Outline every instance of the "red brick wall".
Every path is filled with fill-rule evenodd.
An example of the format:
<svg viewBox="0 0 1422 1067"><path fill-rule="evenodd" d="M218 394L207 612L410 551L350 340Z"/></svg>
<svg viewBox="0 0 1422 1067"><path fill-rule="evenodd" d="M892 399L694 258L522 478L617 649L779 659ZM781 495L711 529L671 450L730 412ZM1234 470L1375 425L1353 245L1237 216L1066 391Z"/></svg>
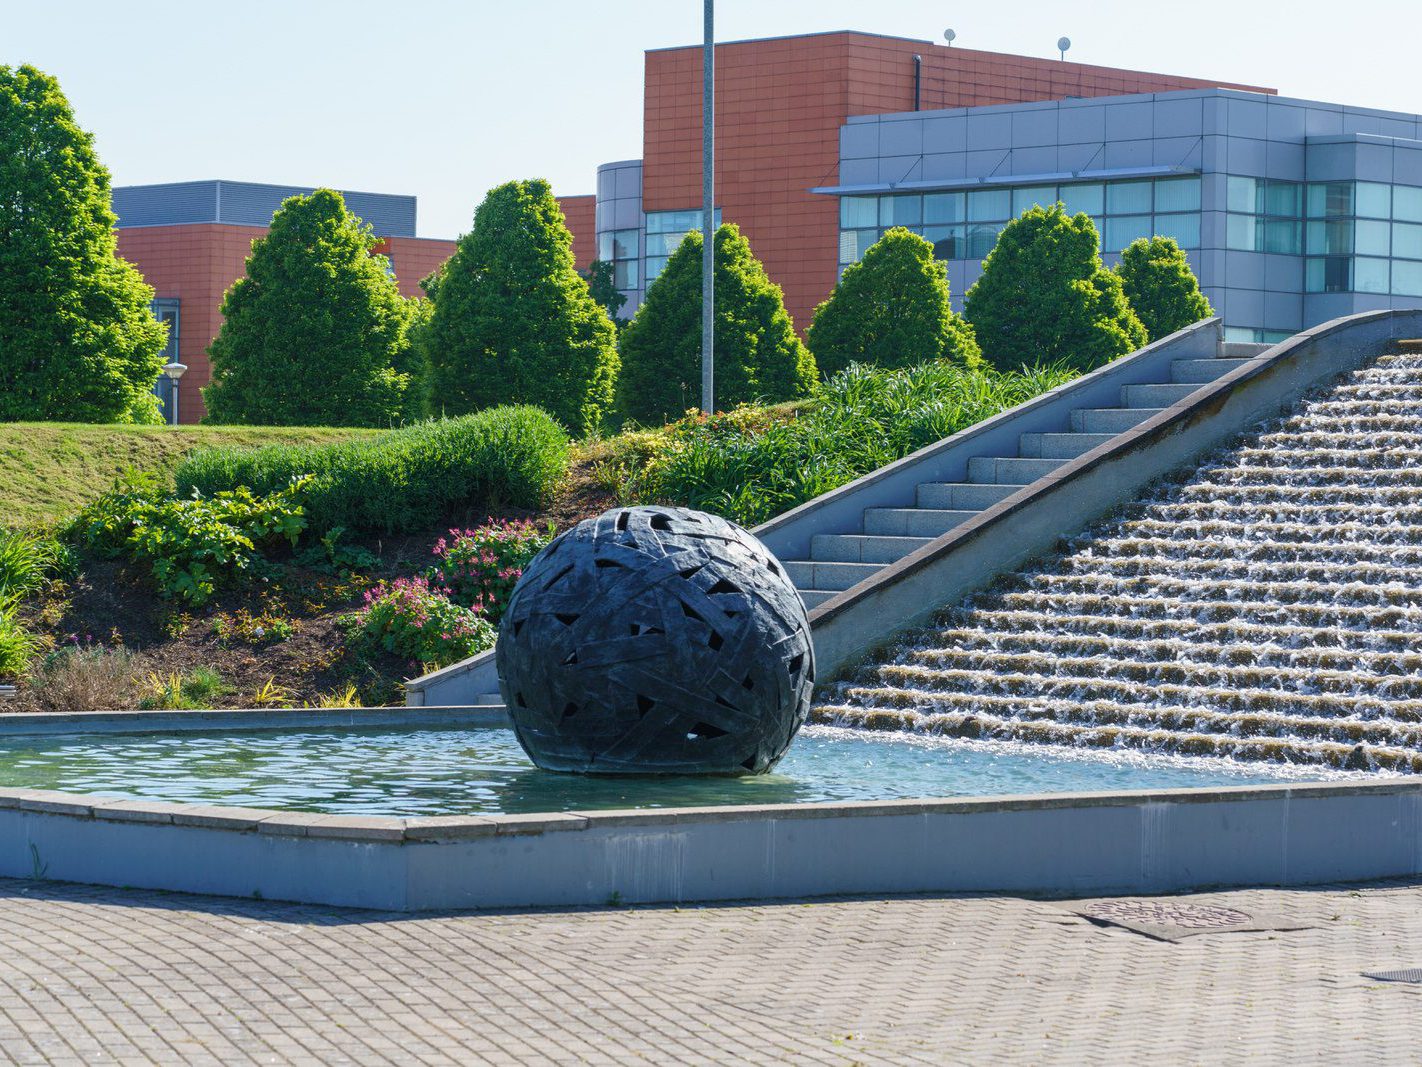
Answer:
<svg viewBox="0 0 1422 1067"><path fill-rule="evenodd" d="M245 273L245 263L252 241L266 233L266 228L220 224L193 224L118 229L118 254L136 265L159 297L175 297L181 300L179 358L189 368L179 383L179 412L182 423L196 423L206 411L199 390L211 380L211 365L206 349L221 327L220 303L228 287ZM392 237L387 242L402 293L407 296L420 294L418 282L454 251L454 242Z"/></svg>
<svg viewBox="0 0 1422 1067"><path fill-rule="evenodd" d="M558 197L559 203L573 237L573 249L576 268L583 271L596 256L595 221L595 195L579 195Z"/></svg>
<svg viewBox="0 0 1422 1067"><path fill-rule="evenodd" d="M929 42L851 33L827 34L718 45L716 56L716 196L725 220L738 223L771 276L784 289L787 308L803 332L816 305L828 295L837 276L837 206L834 198L807 193L810 188L834 183L838 168L838 129L849 116L913 109L913 54L924 56L921 107L929 109L1217 86L1248 89L1256 87L936 46ZM646 53L644 133L644 211L676 210L699 206L701 198L701 49L695 46Z"/></svg>

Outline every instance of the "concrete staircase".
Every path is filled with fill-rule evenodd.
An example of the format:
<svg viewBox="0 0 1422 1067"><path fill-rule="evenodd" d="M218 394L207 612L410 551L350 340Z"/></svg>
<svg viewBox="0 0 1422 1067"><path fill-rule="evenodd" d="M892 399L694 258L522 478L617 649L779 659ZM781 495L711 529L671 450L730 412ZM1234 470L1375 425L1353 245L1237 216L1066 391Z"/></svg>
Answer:
<svg viewBox="0 0 1422 1067"><path fill-rule="evenodd" d="M807 607L811 609L856 585L982 511L1052 473L1068 461L1102 445L1258 355L1268 346L1220 341L1215 358L1176 359L1169 364L1169 381L1122 385L1118 407L1074 409L1060 432L1032 432L1020 434L1016 456L975 456L968 461L967 482L920 482L912 507L865 507L857 530L816 534L811 538L809 558L784 561L788 573L797 586Z"/></svg>

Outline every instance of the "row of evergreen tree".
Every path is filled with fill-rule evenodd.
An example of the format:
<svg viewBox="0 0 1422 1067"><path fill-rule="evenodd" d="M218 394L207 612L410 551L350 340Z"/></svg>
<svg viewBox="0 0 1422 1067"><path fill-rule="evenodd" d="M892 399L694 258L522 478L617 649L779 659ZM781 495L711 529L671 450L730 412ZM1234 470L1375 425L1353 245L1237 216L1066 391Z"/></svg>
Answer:
<svg viewBox="0 0 1422 1067"><path fill-rule="evenodd" d="M384 425L515 402L540 405L580 435L626 419L654 425L700 405L701 234L690 233L651 286L632 321L619 331L612 318L620 303L605 264L594 264L588 278L575 272L571 235L546 181L509 181L488 193L451 259L422 283L427 299L405 300L369 229L328 189L286 200L223 301L224 324L210 348L214 377L204 393L210 422L279 425ZM927 241L905 229L891 230L844 274L800 341L776 287L734 224L715 233L716 397L718 406L806 397L819 379L855 361L895 366L932 358L1002 366L1059 362L1088 370L1211 312L1175 242L1160 237L1131 245L1116 272L1103 267L1095 225L1056 206L1033 209L1006 227L958 317L950 308L946 270ZM147 422L157 417L151 387L161 369L162 329L147 308L153 294L132 266L116 257L108 175L54 79L30 67L0 71L0 204L0 418Z"/></svg>

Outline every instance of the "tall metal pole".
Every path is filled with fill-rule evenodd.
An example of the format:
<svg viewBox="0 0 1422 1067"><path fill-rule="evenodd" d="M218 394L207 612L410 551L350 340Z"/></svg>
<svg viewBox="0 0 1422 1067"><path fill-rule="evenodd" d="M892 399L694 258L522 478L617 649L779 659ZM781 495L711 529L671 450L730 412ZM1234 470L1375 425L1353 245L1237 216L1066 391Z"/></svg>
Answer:
<svg viewBox="0 0 1422 1067"><path fill-rule="evenodd" d="M714 212L714 0L704 0L703 87L703 207L702 230L703 237L702 284L702 411L708 415L714 412L714 250L715 225Z"/></svg>

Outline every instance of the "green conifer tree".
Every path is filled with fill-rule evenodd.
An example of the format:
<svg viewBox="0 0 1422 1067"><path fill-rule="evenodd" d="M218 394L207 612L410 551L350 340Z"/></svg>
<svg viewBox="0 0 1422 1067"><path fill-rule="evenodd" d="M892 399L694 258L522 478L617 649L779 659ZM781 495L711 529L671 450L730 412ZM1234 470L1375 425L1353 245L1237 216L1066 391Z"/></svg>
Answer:
<svg viewBox="0 0 1422 1067"><path fill-rule="evenodd" d="M400 293L384 256L370 254L375 242L368 227L348 211L339 192L321 188L309 195L290 197L275 213L267 236L254 240L245 275L231 286L222 302L223 326L209 348L213 370L212 382L204 391L208 422L271 425L325 425L384 426L400 421L409 376L394 368L405 359L411 310Z"/></svg>
<svg viewBox="0 0 1422 1067"><path fill-rule="evenodd" d="M57 80L30 66L0 67L0 420L150 421L155 404L151 390L162 368L165 330L150 311L153 292L132 265L117 257L109 173L96 156L91 135L79 128Z"/></svg>
<svg viewBox="0 0 1422 1067"><path fill-rule="evenodd" d="M900 367L929 360L952 359L974 366L981 358L971 326L951 311L946 266L935 259L932 243L904 228L896 226L866 251L862 261L847 267L829 298L818 306L806 340L821 372L828 378L855 361L886 367Z"/></svg>
<svg viewBox="0 0 1422 1067"><path fill-rule="evenodd" d="M1146 344L1146 330L1127 302L1119 278L1102 264L1096 228L1087 214L1067 215L1060 203L1046 209L1037 205L1006 226L984 263L982 275L966 294L965 316L973 327L984 357L999 369L1014 369L1021 366L1060 363L1086 372Z"/></svg>
<svg viewBox="0 0 1422 1067"><path fill-rule="evenodd" d="M1116 269L1128 301L1146 329L1151 342L1213 315L1211 305L1200 289L1185 253L1173 238L1156 236L1137 239L1123 251L1121 263Z"/></svg>
<svg viewBox="0 0 1422 1067"><path fill-rule="evenodd" d="M432 410L454 415L506 402L539 405L578 435L598 429L611 406L618 369L615 327L574 267L571 233L546 180L511 181L491 190L476 212L472 231L460 239L455 255L444 265L433 293L434 311L427 337Z"/></svg>
<svg viewBox="0 0 1422 1067"><path fill-rule="evenodd" d="M760 400L776 402L808 396L818 378L814 359L796 334L779 286L771 281L735 224L722 224L715 235L715 365L714 394L717 409L728 409L739 403ZM619 407L625 416L655 426L701 404L701 334L702 236L691 230L649 288L643 302L622 335L622 374L619 384Z"/></svg>

